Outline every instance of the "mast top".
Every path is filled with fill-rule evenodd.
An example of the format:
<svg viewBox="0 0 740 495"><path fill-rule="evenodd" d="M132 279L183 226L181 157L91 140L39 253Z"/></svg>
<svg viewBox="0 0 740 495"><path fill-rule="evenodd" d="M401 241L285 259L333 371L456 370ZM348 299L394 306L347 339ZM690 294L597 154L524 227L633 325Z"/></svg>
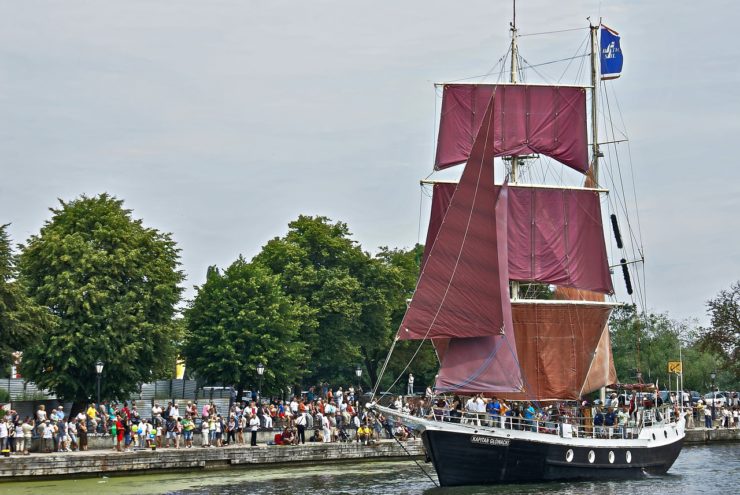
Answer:
<svg viewBox="0 0 740 495"><path fill-rule="evenodd" d="M511 40L511 62L510 83L517 83L518 61L517 35L516 18L516 0L513 0L513 16L511 24L510 22Z"/></svg>

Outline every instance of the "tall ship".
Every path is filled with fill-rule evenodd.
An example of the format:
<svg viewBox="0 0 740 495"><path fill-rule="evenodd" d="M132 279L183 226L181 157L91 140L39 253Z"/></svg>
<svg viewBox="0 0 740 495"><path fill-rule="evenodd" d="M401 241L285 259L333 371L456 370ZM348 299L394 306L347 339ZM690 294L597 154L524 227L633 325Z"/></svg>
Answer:
<svg viewBox="0 0 740 495"><path fill-rule="evenodd" d="M599 140L600 84L622 71L618 32L590 21L584 60L590 60L590 85L533 84L521 81L523 60L519 54L516 22L511 22L511 44L502 64L509 69L507 80L490 83L438 83L442 96L434 170L465 164L459 180L423 180L432 190L431 211L420 276L394 342L409 340L432 341L440 364L434 387L434 401L427 416L413 416L395 408L374 404L376 410L421 432L424 447L442 486L472 485L551 480L592 480L632 478L667 472L680 453L685 433L685 420L674 409L658 407L652 387L638 378L628 386L618 386L610 342L609 317L617 303L612 277L616 273L624 277L627 295L633 295L631 272L639 262L622 239L616 212L627 211L610 195L601 165L607 143ZM605 387L632 390L627 402L606 399ZM494 409L457 408L454 401L482 404L485 397ZM518 404L522 414L503 413L501 404ZM535 173L532 163L545 161L545 166ZM601 205L609 205L616 213L605 214ZM607 252L607 237L614 248ZM599 392L600 400L587 400Z"/></svg>

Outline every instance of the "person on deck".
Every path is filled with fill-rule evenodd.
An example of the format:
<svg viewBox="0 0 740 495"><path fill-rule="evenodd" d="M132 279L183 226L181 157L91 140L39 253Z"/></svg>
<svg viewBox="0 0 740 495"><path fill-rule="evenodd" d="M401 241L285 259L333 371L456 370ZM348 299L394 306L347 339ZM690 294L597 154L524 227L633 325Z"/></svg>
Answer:
<svg viewBox="0 0 740 495"><path fill-rule="evenodd" d="M507 428L507 417L510 408L504 399L501 399L499 403L500 423L500 428ZM510 429L511 425L508 426Z"/></svg>
<svg viewBox="0 0 740 495"><path fill-rule="evenodd" d="M534 421L534 419L536 412L531 402L526 402L523 413L524 418L526 423L529 427L530 431L537 432L537 427Z"/></svg>
<svg viewBox="0 0 740 495"><path fill-rule="evenodd" d="M614 431L614 427L616 423L617 417L616 413L614 412L614 408L610 406L607 412L604 416L604 426L606 427L607 433L608 438L612 438Z"/></svg>
<svg viewBox="0 0 740 495"><path fill-rule="evenodd" d="M629 421L629 413L627 405L623 405L618 414L618 421L620 433L622 438L627 438L627 432Z"/></svg>

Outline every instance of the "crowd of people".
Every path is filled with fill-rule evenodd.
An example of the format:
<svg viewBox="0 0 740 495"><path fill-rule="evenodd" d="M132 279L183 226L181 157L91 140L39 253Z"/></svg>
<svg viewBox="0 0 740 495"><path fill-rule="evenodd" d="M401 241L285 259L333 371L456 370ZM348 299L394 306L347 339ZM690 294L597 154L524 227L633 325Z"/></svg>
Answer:
<svg viewBox="0 0 740 495"><path fill-rule="evenodd" d="M649 421L660 420L662 414L674 418L681 414L678 404L674 402L670 407L664 408L662 413L654 407L663 405L659 399L655 399L655 394L640 393L619 397L616 393L612 393L603 401L562 401L538 403L530 401L508 401L502 398L492 397L485 397L481 394L463 398L456 395L451 397L440 397L433 400L420 400L415 410L396 401L394 407L405 407L404 411L412 415L418 415L439 420L545 433L606 438L627 438L637 434L639 426Z"/></svg>
<svg viewBox="0 0 740 495"><path fill-rule="evenodd" d="M740 407L736 406L731 407L725 404L719 406L715 406L714 411L711 405L705 404L703 400L699 400L692 408L694 424L704 424L704 428L732 428L740 426Z"/></svg>
<svg viewBox="0 0 740 495"><path fill-rule="evenodd" d="M403 441L416 436L414 431L399 421L376 412L362 405L353 387L332 389L325 384L317 391L313 388L288 400L232 401L222 412L213 401L189 401L181 407L174 401L162 406L155 402L146 416L141 414L135 402L90 404L72 416L67 415L62 404L49 411L41 404L33 417L20 418L12 409L0 422L0 449L27 455L34 439L39 439L39 452L87 451L89 435L110 437L113 450L124 451L147 448L214 448L232 445L257 445L257 433L264 430L272 433L268 444L297 445L309 442L335 442L356 441L367 445L390 437ZM528 401L508 401L495 397L487 398L480 394L464 398L456 396L435 396L428 387L424 396L407 395L381 401L403 414L445 421L475 423L479 425L553 433L567 424L573 436L626 437L641 418L633 402L612 394L603 402L563 402L540 404ZM740 423L738 406L718 408L721 427L737 427ZM711 427L711 409L698 401L695 414L706 419L706 427ZM196 433L200 434L199 442L194 443Z"/></svg>
<svg viewBox="0 0 740 495"><path fill-rule="evenodd" d="M0 447L16 454L28 454L34 438L39 440L39 451L46 453L56 452L83 451L88 449L88 438L92 435L111 438L111 448L117 451L157 448L210 448L234 445L257 445L257 432L263 430L275 432L270 444L295 445L316 442L358 441L368 443L379 440L383 431L387 432L387 436L407 439L411 434L406 428L361 407L353 387L332 389L327 387L317 394L312 387L306 394L297 395L288 400L233 401L228 410L220 411L214 401L189 401L181 407L174 401L163 406L155 402L147 415L141 414L136 401L92 403L70 416L61 404L47 412L45 405L40 405L34 416L21 419L16 411L10 410L0 422ZM195 433L201 434L198 444L194 444Z"/></svg>

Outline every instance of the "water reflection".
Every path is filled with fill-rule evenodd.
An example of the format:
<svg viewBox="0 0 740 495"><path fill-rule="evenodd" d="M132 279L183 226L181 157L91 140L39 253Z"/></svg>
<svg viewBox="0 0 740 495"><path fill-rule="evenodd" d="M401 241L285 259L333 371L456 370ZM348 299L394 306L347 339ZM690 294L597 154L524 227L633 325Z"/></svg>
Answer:
<svg viewBox="0 0 740 495"><path fill-rule="evenodd" d="M278 469L236 469L227 471L180 473L153 475L108 477L68 480L0 484L0 495L18 495L42 493L51 493L55 495L96 493L101 495L156 494L189 495L286 494L323 493L358 495L456 495L535 494L579 495L583 494L620 495L627 493L648 493L652 495L708 492L731 493L740 473L740 444L729 443L722 445L686 447L668 476L631 481L529 484L478 487L436 488L414 462L375 462L351 463L317 467L289 466ZM431 471L431 465L423 464L424 468Z"/></svg>

